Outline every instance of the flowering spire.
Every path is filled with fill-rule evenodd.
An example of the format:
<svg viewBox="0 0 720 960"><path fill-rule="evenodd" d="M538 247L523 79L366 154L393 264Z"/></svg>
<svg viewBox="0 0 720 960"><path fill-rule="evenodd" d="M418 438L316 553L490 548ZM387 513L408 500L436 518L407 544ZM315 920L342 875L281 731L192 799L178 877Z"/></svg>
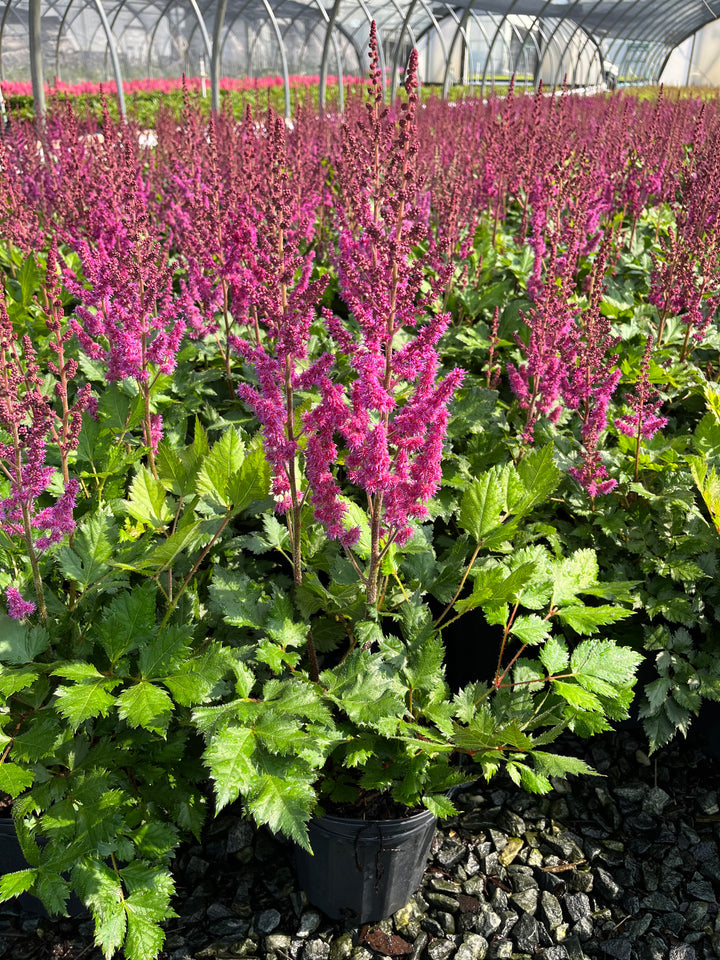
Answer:
<svg viewBox="0 0 720 960"><path fill-rule="evenodd" d="M44 621L47 616L42 582L39 571L38 554L52 544L59 542L74 529L73 510L79 486L78 481L73 478L66 483L65 492L54 505L39 510L38 499L47 492L55 470L45 461L48 436L52 433L56 416L43 389L43 381L29 337L24 336L21 348L8 315L4 298L0 298L0 426L8 439L0 442L0 473L9 485L9 495L0 499L0 529L9 537L22 539L31 566L38 609ZM31 613L29 603L22 600L18 592L12 588L7 597L11 616L24 616ZM35 530L43 531L42 536L36 537Z"/></svg>
<svg viewBox="0 0 720 960"><path fill-rule="evenodd" d="M639 471L639 460L642 441L650 439L667 424L668 418L657 414L663 400L659 391L652 387L649 378L649 370L654 338L651 333L647 340L640 371L640 377L634 386L634 390L626 394L625 400L632 412L615 419L616 428L629 437L635 437L636 443L634 470L634 480L638 481Z"/></svg>
<svg viewBox="0 0 720 960"><path fill-rule="evenodd" d="M393 543L403 544L412 535L411 520L427 516L427 503L437 490L450 399L463 378L458 368L439 381L437 344L449 321L448 315L438 312L435 305L447 273L441 268L433 280L428 277L428 265L438 266L423 204L417 158L417 51L411 53L406 75L407 97L396 120L380 108L377 92L367 105L367 120L359 134L346 126L340 181L338 274L341 294L350 311L352 322L345 324L325 313L328 328L342 352L346 353L353 373L342 403L339 389L325 380L322 385L324 401L304 421L324 442L312 446L307 468L315 508L334 520L326 525L329 535L342 538L338 525L339 486L333 479L337 466L319 453L333 454L332 435L340 437L347 452L344 461L346 476L367 497L371 547L367 570L363 575L369 605L378 602L378 577L383 556ZM423 242L429 250L423 259L414 252ZM407 338L402 348L396 344L401 330ZM430 279L430 291L422 293L423 284Z"/></svg>

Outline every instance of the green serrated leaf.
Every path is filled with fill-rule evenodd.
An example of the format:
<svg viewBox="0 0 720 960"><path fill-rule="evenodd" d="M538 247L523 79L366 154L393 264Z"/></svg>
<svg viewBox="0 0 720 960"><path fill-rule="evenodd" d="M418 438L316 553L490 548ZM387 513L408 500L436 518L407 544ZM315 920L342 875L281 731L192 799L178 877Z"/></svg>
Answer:
<svg viewBox="0 0 720 960"><path fill-rule="evenodd" d="M149 730L164 733L168 725L173 708L173 703L167 692L158 686L145 680L141 681L124 689L117 698L119 717L133 727L142 727Z"/></svg>
<svg viewBox="0 0 720 960"><path fill-rule="evenodd" d="M235 474L239 472L245 458L245 447L239 430L235 428L225 431L203 459L202 466L198 474L196 484L196 492L214 506L228 510L232 505L231 487Z"/></svg>
<svg viewBox="0 0 720 960"><path fill-rule="evenodd" d="M570 683L559 680L552 680L553 688L555 692L566 700L568 704L574 707L578 707L583 710L603 713L602 703L593 693L574 683Z"/></svg>
<svg viewBox="0 0 720 960"><path fill-rule="evenodd" d="M560 480L561 474L555 463L553 445L548 444L540 448L533 449L517 466L517 472L525 491L514 507L515 513L526 515L538 504L546 500L556 488Z"/></svg>
<svg viewBox="0 0 720 960"><path fill-rule="evenodd" d="M35 762L51 753L60 732L60 725L55 716L48 716L38 715L26 731L15 736L11 753L13 759L29 762Z"/></svg>
<svg viewBox="0 0 720 960"><path fill-rule="evenodd" d="M0 661L5 663L21 665L29 664L49 647L50 639L48 632L42 627L28 624L14 620L5 614L0 614Z"/></svg>
<svg viewBox="0 0 720 960"><path fill-rule="evenodd" d="M35 775L32 771L6 760L0 764L0 792L5 793L14 798L30 787L34 781Z"/></svg>
<svg viewBox="0 0 720 960"><path fill-rule="evenodd" d="M457 809L447 795L439 794L432 795L423 795L422 800L423 804L433 815L439 819L443 819L457 814Z"/></svg>
<svg viewBox="0 0 720 960"><path fill-rule="evenodd" d="M141 522L146 524L156 531L162 531L172 520L174 516L174 503L168 499L167 493L160 480L155 478L147 467L141 466L131 485L129 499L123 503L129 514Z"/></svg>
<svg viewBox="0 0 720 960"><path fill-rule="evenodd" d="M181 625L171 625L166 627L141 649L138 660L138 664L141 676L145 679L150 680L165 676L174 669L186 661L190 654L191 629Z"/></svg>
<svg viewBox="0 0 720 960"><path fill-rule="evenodd" d="M248 803L248 808L258 824L265 824L274 832L283 834L294 841L304 849L310 851L307 824L316 802L312 775L302 780L299 773L297 769L278 775L267 773L262 775L258 785Z"/></svg>
<svg viewBox="0 0 720 960"><path fill-rule="evenodd" d="M33 869L26 869L24 870L3 874L0 878L0 902L4 902L22 894L31 889L39 871Z"/></svg>
<svg viewBox="0 0 720 960"><path fill-rule="evenodd" d="M210 593L213 601L219 606L225 623L236 626L262 627L265 621L265 608L262 602L265 593L264 588L245 575L239 575L220 567L216 567L213 572Z"/></svg>
<svg viewBox="0 0 720 960"><path fill-rule="evenodd" d="M87 720L97 716L107 716L110 709L115 703L115 699L111 691L119 684L121 680L101 678L67 686L60 686L56 691L58 702L57 709L74 731Z"/></svg>
<svg viewBox="0 0 720 960"><path fill-rule="evenodd" d="M508 492L510 471L508 466L503 469L493 468L476 479L463 495L458 516L458 522L461 528L467 531L478 543L490 532L500 525L508 506ZM519 490L520 483L516 475L515 482Z"/></svg>
<svg viewBox="0 0 720 960"><path fill-rule="evenodd" d="M553 605L557 606L572 603L578 594L583 592L585 588L592 587L597 583L598 573L598 565L596 556L593 550L587 549L579 549L569 557L556 561L552 565L553 587Z"/></svg>
<svg viewBox="0 0 720 960"><path fill-rule="evenodd" d="M539 653L539 658L542 664L550 676L564 672L568 666L570 658L565 644L554 636L550 636Z"/></svg>
<svg viewBox="0 0 720 960"><path fill-rule="evenodd" d="M73 537L72 548L65 546L59 551L59 563L62 573L79 585L83 591L97 582L112 569L109 562L113 556L117 537L114 522L110 515L101 511L97 511L82 520Z"/></svg>
<svg viewBox="0 0 720 960"><path fill-rule="evenodd" d="M518 616L513 623L510 633L525 644L536 645L544 642L550 634L550 626L547 621L535 614Z"/></svg>
<svg viewBox="0 0 720 960"><path fill-rule="evenodd" d="M165 942L165 933L159 922L164 919L164 911L153 904L147 895L147 891L139 891L130 895L125 902L125 910L127 917L127 935L124 951L127 960L148 960L157 956Z"/></svg>
<svg viewBox="0 0 720 960"><path fill-rule="evenodd" d="M256 742L252 729L243 727L229 726L220 730L213 736L204 756L213 780L218 811L236 799L239 794L244 794L257 782L258 772L252 758L256 748Z"/></svg>
<svg viewBox="0 0 720 960"><path fill-rule="evenodd" d="M589 635L597 631L599 627L622 620L632 615L631 611L607 605L592 607L581 605L572 605L559 608L556 617L581 635Z"/></svg>
<svg viewBox="0 0 720 960"><path fill-rule="evenodd" d="M153 583L147 582L128 590L124 590L110 602L103 614L99 630L101 643L112 663L128 652L150 641L156 630L156 588Z"/></svg>
<svg viewBox="0 0 720 960"><path fill-rule="evenodd" d="M267 496L270 488L271 473L269 464L265 456L262 446L258 444L252 448L244 460L239 470L234 473L230 479L228 490L230 501L236 511L245 510L254 500L259 500Z"/></svg>

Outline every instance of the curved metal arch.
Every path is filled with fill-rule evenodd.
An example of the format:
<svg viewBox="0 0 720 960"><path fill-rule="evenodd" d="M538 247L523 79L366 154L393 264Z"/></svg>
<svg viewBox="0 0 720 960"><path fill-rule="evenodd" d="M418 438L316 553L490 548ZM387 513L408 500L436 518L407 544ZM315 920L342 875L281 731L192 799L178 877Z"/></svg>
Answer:
<svg viewBox="0 0 720 960"><path fill-rule="evenodd" d="M252 74L252 66L255 48L260 38L263 27L268 26L268 21L266 20L261 22L260 28L255 30L255 34L252 44L248 46L248 77ZM222 41L221 50L222 57L227 41L232 34L233 29L240 16L240 12L233 17L227 27ZM274 8L275 14L278 13L287 0L281 0ZM249 0L241 7L241 12L244 11L249 4ZM295 26L295 19L291 19L289 26ZM281 47L284 52L284 39ZM270 26L272 30L272 22Z"/></svg>
<svg viewBox="0 0 720 960"><path fill-rule="evenodd" d="M651 27L649 31L651 42L661 42L665 45L678 42L695 32L700 27L711 21L702 11L693 0L674 0L671 6L664 5L669 15L665 17L659 16L651 23L657 24L658 30ZM683 32L673 32L672 40L660 40L660 30L663 36L667 36L663 28L669 19L676 24L683 24ZM713 13L712 8L703 0L704 8ZM645 18L638 17L633 23L645 22Z"/></svg>
<svg viewBox="0 0 720 960"><path fill-rule="evenodd" d="M599 44L596 38L579 24L574 22L574 28L568 33L566 45L561 49L558 67L554 80L555 86L560 82L559 71L564 63L571 45L579 35L585 38L583 42L578 41L579 48L576 53L572 76L572 86L576 85L581 62L589 43L594 47L594 53L590 55L590 60L585 77L585 86L589 86L591 70L591 65L597 55L599 62L599 75L602 81L604 77L604 58Z"/></svg>
<svg viewBox="0 0 720 960"><path fill-rule="evenodd" d="M319 106L321 111L325 111L327 75L331 36L340 8L341 0L334 0L332 10L330 15L321 7L326 17L326 26L321 59L319 78ZM334 46L338 64L339 98L339 103L341 111L344 106L342 71L338 46L333 36Z"/></svg>
<svg viewBox="0 0 720 960"><path fill-rule="evenodd" d="M212 54L212 48L209 36L205 22L196 0L186 0L195 15L196 20L201 32L201 36L208 64L210 63ZM149 39L147 58L147 72L149 77L151 73L151 63L152 51L157 31L161 22L173 4L177 3L177 0L168 0L162 11L157 17ZM190 44L190 37L188 37L188 48Z"/></svg>
<svg viewBox="0 0 720 960"><path fill-rule="evenodd" d="M537 60L538 69L540 67L542 58L540 45L537 39L537 34L542 35L543 23L537 24L533 22L525 28L523 37L520 36L520 25L516 26L519 43L518 53L512 64L512 73L517 75L519 68L519 60L521 55L523 60L523 91L527 90L528 85L527 76L529 72L528 65L527 42L529 37L534 47ZM535 86L536 74L536 70L532 70L533 82Z"/></svg>
<svg viewBox="0 0 720 960"><path fill-rule="evenodd" d="M214 113L218 113L220 108L219 88L220 80L221 38L223 24L227 8L228 0L217 0L213 30L212 48L210 66L211 98L211 109Z"/></svg>
<svg viewBox="0 0 720 960"><path fill-rule="evenodd" d="M73 6L74 0L69 0L64 10L58 29L55 48L55 75L60 78L60 67L59 62L60 48L60 44L68 14Z"/></svg>
<svg viewBox="0 0 720 960"><path fill-rule="evenodd" d="M148 48L146 62L147 76L151 77L151 63L152 51L156 35L162 21L165 17L169 9L176 0L167 0L158 16L155 18L155 22L149 37Z"/></svg>
<svg viewBox="0 0 720 960"><path fill-rule="evenodd" d="M286 56L278 21L272 8L268 0L262 0L273 28L279 46L284 80L285 112L285 118L289 119L291 115L291 102L289 76Z"/></svg>
<svg viewBox="0 0 720 960"><path fill-rule="evenodd" d="M112 32L101 0L90 0L97 12L100 19L106 36L107 48L109 51L115 77L116 85L118 105L121 117L125 120L126 114L126 108L124 94L122 75L114 34Z"/></svg>
<svg viewBox="0 0 720 960"><path fill-rule="evenodd" d="M471 10L474 0L467 0L466 4L462 12L462 16L458 16L457 11L453 11L451 14L455 20L457 25L453 35L446 61L443 77L442 92L442 97L446 100L449 94L451 64L455 46L459 37L462 36L463 42L467 45L468 43L466 30L467 24L470 18Z"/></svg>
<svg viewBox="0 0 720 960"><path fill-rule="evenodd" d="M650 60L650 64L655 83L659 83L662 72L662 66L666 61L669 55L668 50L672 51L673 47L668 44L664 44L658 47L657 55Z"/></svg>
<svg viewBox="0 0 720 960"><path fill-rule="evenodd" d="M303 65L307 48L315 34L318 28L323 25L318 21L311 24L307 18L299 19L295 18L288 21L282 32L283 42L288 48L287 38L291 31L300 31L301 27L304 27L305 36L299 53L296 57L297 72L302 74Z"/></svg>
<svg viewBox="0 0 720 960"><path fill-rule="evenodd" d="M482 21L482 14L477 14L479 13L472 8L471 11L471 19L482 35L489 50L490 39L486 31L484 23ZM465 40L468 50L471 46L470 39L470 32ZM493 85L494 83L494 67L493 69ZM480 88L480 96L482 96L482 88Z"/></svg>
<svg viewBox="0 0 720 960"><path fill-rule="evenodd" d="M667 46L667 42L663 39L666 34L664 17L657 20L657 27L648 31L643 33L643 41L656 48L659 46L663 47ZM673 5L673 10L680 12L682 8L684 17L684 11L690 12L697 10L697 5L691 0L683 0ZM628 47L624 60L622 62L623 69L627 69L627 65L630 61L631 51ZM653 53L645 57L644 63L646 72L651 60L655 58ZM634 21L630 20L630 24L640 22L639 17ZM636 5L639 0L636 0Z"/></svg>
<svg viewBox="0 0 720 960"><path fill-rule="evenodd" d="M592 15L597 8L602 6L602 0L597 0L590 9L577 21L578 25L585 33L586 39L579 51L578 57L583 56L587 47L588 43L593 43L600 54L602 59L602 69L604 77L604 68L606 57L601 48L600 42L591 29L585 27L585 23ZM603 23L605 18L599 22ZM619 5L616 2L615 6Z"/></svg>
<svg viewBox="0 0 720 960"><path fill-rule="evenodd" d="M387 94L386 62L384 55L383 45L379 41L378 46L378 55L380 63L383 97L386 98ZM369 25L371 24L374 18L370 10L367 5L366 0L356 0L360 8L365 15ZM359 62L362 70L362 58ZM358 49L354 41L353 39L353 45Z"/></svg>
<svg viewBox="0 0 720 960"><path fill-rule="evenodd" d="M599 43L596 34L599 27L606 23L613 12L627 0L618 0L610 7L605 12L596 25L594 30L590 28L585 29L585 24L591 17L593 13L598 7L602 7L602 0L596 0L592 7L579 19L578 24L586 33L586 40L579 52L579 56L583 55L588 44L592 42L600 50ZM603 70L605 57L603 55ZM607 40L607 35L602 39ZM635 4L639 0L633 0Z"/></svg>
<svg viewBox="0 0 720 960"><path fill-rule="evenodd" d="M555 39L556 34L560 31L562 24L571 22L576 24L576 30L572 33L572 37L577 30L577 26L576 22L573 18L573 12L579 5L582 0L572 0L570 6L562 17L557 17L557 22L548 36L543 38L545 46L545 51L549 51ZM560 63L564 63L565 55L571 41L569 39L560 56ZM550 2L546 2L536 18L538 21L542 17ZM553 86L557 84L557 73L554 79ZM538 65L542 66L542 57Z"/></svg>
<svg viewBox="0 0 720 960"><path fill-rule="evenodd" d="M390 0L391 5L401 19L401 23L400 32L396 39L391 68L391 91L390 93L391 101L395 99L399 83L398 75L400 55L403 38L406 32L409 37L411 45L416 47L416 39L415 34L410 24L409 19L417 0L412 0L406 16L404 18L397 0ZM381 45L380 37L378 37L379 45Z"/></svg>
<svg viewBox="0 0 720 960"><path fill-rule="evenodd" d="M336 39L333 32L333 24L339 8L340 0L335 0L332 19L328 14L320 0L313 0L326 24L325 41L323 48L323 58L321 64L321 71L324 66L325 75L320 74L320 79L323 96L320 108L324 108L324 83L327 77L327 65L325 57L325 46L329 47L328 38L334 49L338 71L339 101L339 107L341 111L344 107L344 87L342 65L339 50Z"/></svg>
<svg viewBox="0 0 720 960"><path fill-rule="evenodd" d="M552 0L545 0L545 1L539 11L533 17L532 22L528 30L528 33L536 29L537 28L539 32L543 21L545 17L545 12L552 2ZM581 0L573 0L570 10L564 16L569 16L573 9ZM539 66L541 63L541 54L539 45L535 44L538 50ZM552 40L552 33L547 42L549 44ZM516 63L512 66L516 67Z"/></svg>
<svg viewBox="0 0 720 960"><path fill-rule="evenodd" d="M410 21L418 0L410 0L410 3L403 18L399 33L397 37L393 54L392 65L391 100L394 100L397 94L399 62L402 43L405 33L408 31L411 37L411 41L415 46L415 40L412 32L410 28Z"/></svg>
<svg viewBox="0 0 720 960"><path fill-rule="evenodd" d="M445 42L445 38L431 6L428 5L427 0L420 0L420 4L427 15L430 22L427 27L423 32L418 34L417 38L418 42L425 33L429 34L431 29L434 29L440 43L440 48L443 54L443 59L447 61L448 54L447 45Z"/></svg>
<svg viewBox="0 0 720 960"><path fill-rule="evenodd" d="M488 63L492 61L493 50L498 37L501 36L502 27L508 19L512 11L517 4L518 0L513 0L508 11L500 17L500 21L495 31L489 48L485 66L481 82L481 91L484 93L486 81ZM510 50L503 36L502 40L506 47L508 54L508 59L510 59ZM493 77L494 75L494 65L493 67Z"/></svg>
<svg viewBox="0 0 720 960"><path fill-rule="evenodd" d="M91 38L91 44L102 27L106 40L106 47L104 57L104 70L107 74L107 56L110 51L112 67L118 59L114 39L115 24L120 13L126 5L127 0L120 0L114 13L112 21L108 21L101 0L86 0L85 7L92 5L99 14L99 23L93 32ZM143 29L147 29L144 22L134 8L130 7L131 18L137 19ZM82 11L75 13L72 24ZM124 117L124 93L122 112ZM151 6L151 2L147 2L146 6ZM99 4L102 9L102 13L98 8ZM115 55L112 50L115 46Z"/></svg>
<svg viewBox="0 0 720 960"><path fill-rule="evenodd" d="M448 52L446 42L438 21L432 9L425 0L418 0L425 11L428 18L429 22L425 29L416 35L416 42L419 43L433 29L437 34L443 54L444 59L447 60Z"/></svg>
<svg viewBox="0 0 720 960"><path fill-rule="evenodd" d="M0 81L5 80L2 52L2 47L5 27L9 12L12 6L12 0L6 0L6 5L3 11L2 19L0 21ZM18 16L19 23L22 22ZM13 11L15 16L18 15Z"/></svg>

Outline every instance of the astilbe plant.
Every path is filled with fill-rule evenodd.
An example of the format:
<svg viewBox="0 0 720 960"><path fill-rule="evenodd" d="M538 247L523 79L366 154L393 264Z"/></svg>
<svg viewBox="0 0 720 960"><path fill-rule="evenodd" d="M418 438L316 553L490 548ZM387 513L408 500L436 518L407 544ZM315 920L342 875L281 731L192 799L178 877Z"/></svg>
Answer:
<svg viewBox="0 0 720 960"><path fill-rule="evenodd" d="M370 555L365 580L368 604L376 604L381 560L393 543L404 544L412 533L411 521L427 517L427 502L438 489L448 404L463 377L462 371L454 368L441 382L438 378L439 360L436 346L450 319L437 310L437 298L448 278L446 265L434 253L434 243L421 205L422 186L418 178L416 120L417 55L412 54L407 68L406 97L395 129L382 106L375 38L371 36L371 93L366 126L359 131L347 131L340 177L342 194L337 267L341 294L357 327L342 327L337 318L326 315L328 327L340 350L348 355L354 378L349 390L345 423L332 420L320 406L306 417L320 434L335 427L348 449L345 464L348 479L366 494L370 528ZM308 459L309 481L328 472L329 463ZM363 139L372 163L363 169ZM426 245L425 259L418 257L413 248ZM404 345L397 343L402 331L409 337ZM429 281L429 292L422 290L424 280ZM389 140L389 154L383 151Z"/></svg>
<svg viewBox="0 0 720 960"><path fill-rule="evenodd" d="M672 316L680 317L686 328L681 351L681 359L686 359L694 344L701 343L720 302L718 288L720 281L720 203L715 186L720 175L720 122L716 119L707 121L711 126L710 131L705 131L705 113L700 111L692 144L683 169L678 201L674 205L675 225L661 241L662 254L656 257L648 301L657 307L658 319L655 339L659 347L662 343L668 319Z"/></svg>
<svg viewBox="0 0 720 960"><path fill-rule="evenodd" d="M186 325L177 299L173 293L173 276L167 243L150 221L142 185L139 180L132 153L127 151L125 171L125 209L116 211L116 219L105 226L104 234L92 243L84 237L73 238L82 266L82 277L77 277L71 269L65 269L63 276L66 287L78 300L73 328L81 346L91 359L103 361L107 366L107 379L112 382L127 379L134 381L143 399L144 440L152 472L155 473L155 454L163 431L162 416L153 409L153 389L161 374L172 373Z"/></svg>
<svg viewBox="0 0 720 960"><path fill-rule="evenodd" d="M231 342L236 352L256 370L257 386L242 382L237 389L239 395L254 412L261 425L266 454L272 469L272 490L279 511L286 515L291 542L293 573L296 584L302 581L301 543L303 506L308 492L303 489L297 461L301 448L301 426L296 417L295 400L297 392L307 387L314 373L314 366L307 367L310 331L326 281L312 278L314 254L300 251L308 232L308 216L289 177L284 120L270 115L268 119L267 150L266 184L263 193L254 198L257 227L252 230L252 240L243 251L242 270L236 270L231 286L231 304L234 317L248 328L249 338L232 337Z"/></svg>
<svg viewBox="0 0 720 960"><path fill-rule="evenodd" d="M49 506L41 506L55 472L47 457L49 438L56 428L56 416L49 399L43 391L43 380L29 336L19 341L11 324L3 297L0 301L0 477L4 482L6 495L0 499L0 529L12 540L19 540L31 571L36 601L23 601L16 587L9 587L7 594L9 614L14 618L25 617L37 607L42 621L47 619L45 596L39 565L39 554L53 544L61 541L75 529L73 511L79 487L77 479L68 479L63 494ZM65 453L77 442L77 432L72 424L73 414L68 411L63 420Z"/></svg>
<svg viewBox="0 0 720 960"><path fill-rule="evenodd" d="M636 446L635 450L633 480L638 481L640 457L643 441L649 440L668 423L668 418L657 413L663 402L663 398L659 391L651 385L649 374L653 345L653 338L650 334L647 339L640 368L640 375L633 388L625 394L625 402L631 408L631 412L615 418L615 426L622 433L635 439Z"/></svg>

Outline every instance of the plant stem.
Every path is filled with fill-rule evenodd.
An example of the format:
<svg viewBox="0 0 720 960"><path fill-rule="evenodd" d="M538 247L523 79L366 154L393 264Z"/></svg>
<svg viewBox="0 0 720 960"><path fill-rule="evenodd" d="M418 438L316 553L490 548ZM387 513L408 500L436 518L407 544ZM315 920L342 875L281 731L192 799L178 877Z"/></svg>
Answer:
<svg viewBox="0 0 720 960"><path fill-rule="evenodd" d="M440 615L435 622L434 627L439 627L441 623L448 613L453 607L461 592L471 569L478 555L481 548L481 542L478 542L474 552L467 566L462 578L459 586L454 596Z"/></svg>

